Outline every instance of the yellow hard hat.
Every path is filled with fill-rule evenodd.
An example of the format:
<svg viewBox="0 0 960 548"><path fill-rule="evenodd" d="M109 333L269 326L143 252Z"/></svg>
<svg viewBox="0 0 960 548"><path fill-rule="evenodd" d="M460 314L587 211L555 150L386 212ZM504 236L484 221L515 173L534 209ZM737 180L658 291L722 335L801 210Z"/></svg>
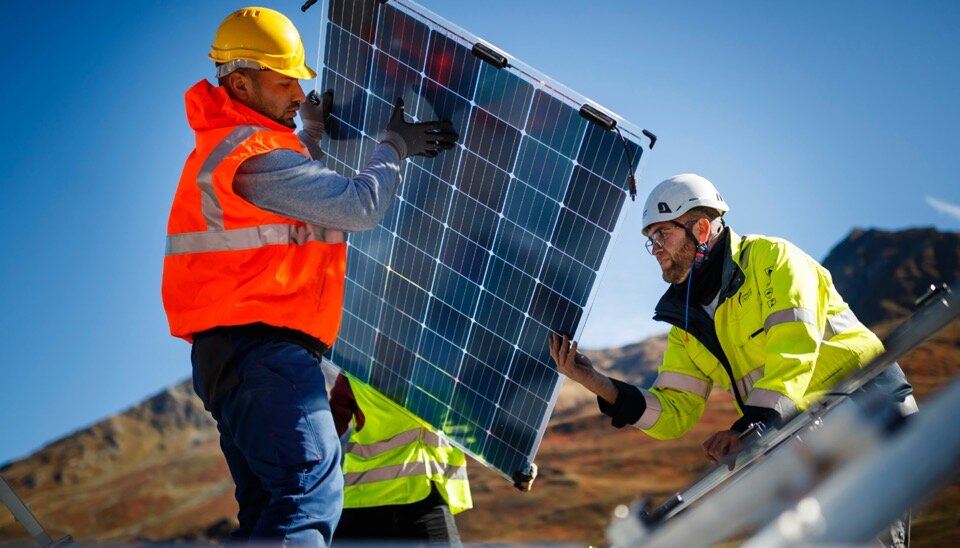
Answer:
<svg viewBox="0 0 960 548"><path fill-rule="evenodd" d="M298 31L294 25L286 16L272 9L260 7L246 7L238 10L229 15L220 25L214 38L209 58L220 64L217 70L217 77L222 77L239 68L267 68L284 75L298 79L311 79L316 77L316 72L305 64L305 51Z"/></svg>

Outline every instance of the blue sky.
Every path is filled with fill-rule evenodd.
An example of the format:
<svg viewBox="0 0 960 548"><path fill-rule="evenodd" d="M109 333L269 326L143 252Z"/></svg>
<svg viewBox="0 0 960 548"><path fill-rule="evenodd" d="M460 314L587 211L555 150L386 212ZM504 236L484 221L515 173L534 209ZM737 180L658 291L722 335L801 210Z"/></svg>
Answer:
<svg viewBox="0 0 960 548"><path fill-rule="evenodd" d="M639 237L641 198L657 182L678 172L695 171L713 180L732 207L727 220L738 231L784 236L820 259L855 226L889 229L923 226L960 231L960 138L955 126L960 119L960 7L951 2L820 1L781 5L771 2L568 2L553 0L458 2L431 0L422 5L660 137L639 177L640 193L614 247L581 343L591 348L622 345L666 330L649 319L663 284ZM206 55L216 27L227 13L246 4L233 1L114 1L90 2L17 2L8 4L0 24L5 81L0 87L5 133L0 153L0 229L6 237L0 259L0 463L25 456L48 442L118 412L189 375L189 346L169 336L159 292L166 218L179 173L193 138L184 120L182 94L192 83L213 73ZM319 8L301 14L298 1L260 2L283 11L300 27L311 63L316 63Z"/></svg>

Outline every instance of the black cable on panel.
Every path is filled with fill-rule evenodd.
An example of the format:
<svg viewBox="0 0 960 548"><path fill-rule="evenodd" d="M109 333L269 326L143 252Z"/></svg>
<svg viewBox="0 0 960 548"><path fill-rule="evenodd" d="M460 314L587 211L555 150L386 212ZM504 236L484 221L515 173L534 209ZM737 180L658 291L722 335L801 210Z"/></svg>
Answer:
<svg viewBox="0 0 960 548"><path fill-rule="evenodd" d="M598 125L608 131L615 130L623 147L628 163L628 175L627 179L630 196L632 201L635 201L637 191L635 175L634 157L632 152L618 125L616 120L592 105L585 104L580 107L579 113L582 117ZM656 140L656 136L648 131L643 129L643 134L651 140L650 148L652 149Z"/></svg>

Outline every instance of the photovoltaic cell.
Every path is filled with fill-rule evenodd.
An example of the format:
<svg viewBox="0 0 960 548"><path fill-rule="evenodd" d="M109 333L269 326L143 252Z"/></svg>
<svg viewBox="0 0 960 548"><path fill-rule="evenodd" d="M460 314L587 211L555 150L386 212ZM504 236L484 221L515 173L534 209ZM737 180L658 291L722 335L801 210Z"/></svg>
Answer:
<svg viewBox="0 0 960 548"><path fill-rule="evenodd" d="M627 174L634 171L650 146L635 127L610 115L619 131L612 131L579 114L588 100L507 55L507 67L474 54L478 38L409 1L333 0L324 15L324 58L320 73L322 90L334 90L333 116L323 142L329 167L345 175L354 176L373 149L399 97L409 119L449 119L461 136L458 146L433 158L415 157L403 163L401 192L377 229L349 235L343 324L328 361L371 385L445 433L461 448L508 477L530 469L555 400L560 378L550 358L547 339L552 332L579 336L628 196Z"/></svg>

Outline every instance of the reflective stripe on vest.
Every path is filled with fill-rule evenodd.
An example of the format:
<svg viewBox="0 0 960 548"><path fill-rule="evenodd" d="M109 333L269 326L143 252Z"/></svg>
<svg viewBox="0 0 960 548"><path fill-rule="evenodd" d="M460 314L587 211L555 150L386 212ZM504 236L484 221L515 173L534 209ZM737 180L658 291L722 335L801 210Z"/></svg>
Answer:
<svg viewBox="0 0 960 548"><path fill-rule="evenodd" d="M390 465L360 472L352 472L344 474L344 486L351 486L412 476L428 476L431 471L424 462L411 462L400 464ZM467 480L466 465L457 466L434 463L437 468L436 472L452 480Z"/></svg>
<svg viewBox="0 0 960 548"><path fill-rule="evenodd" d="M258 131L266 129L255 126L238 126L219 143L211 152L205 160L197 176L197 184L201 192L202 199L201 204L201 210L209 231L224 230L223 210L215 191L213 180L213 172L225 158L247 139Z"/></svg>
<svg viewBox="0 0 960 548"><path fill-rule="evenodd" d="M764 367L761 366L751 371L737 382L741 394L745 396L749 394L751 391L755 382L763 377L764 373Z"/></svg>
<svg viewBox="0 0 960 548"><path fill-rule="evenodd" d="M181 254L252 249L270 245L301 244L311 241L330 243L342 243L346 241L345 234L341 231L308 225L301 226L279 223L238 229L172 234L167 236L166 255L177 255Z"/></svg>
<svg viewBox="0 0 960 548"><path fill-rule="evenodd" d="M439 436L435 433L421 428L416 428L399 433L388 440L365 445L354 442L350 442L346 447L347 452L362 458L369 459L396 448L402 447L421 439L425 445L441 449L451 448L451 444L443 437Z"/></svg>
<svg viewBox="0 0 960 548"><path fill-rule="evenodd" d="M764 322L764 330L769 332L772 327L779 324L791 322L802 322L817 328L816 316L812 311L802 308L791 308L771 313Z"/></svg>
<svg viewBox="0 0 960 548"><path fill-rule="evenodd" d="M272 245L302 244L312 241L334 244L346 242L345 234L341 231L310 225L299 226L284 223L226 230L224 224L224 212L216 193L213 178L214 171L234 150L255 133L267 129L256 126L237 126L214 148L205 160L196 178L201 195L201 208L203 217L207 225L207 231L173 234L167 235L166 255L252 249Z"/></svg>
<svg viewBox="0 0 960 548"><path fill-rule="evenodd" d="M831 317L827 318L823 340L830 340L836 335L840 334L850 329L856 328L860 328L862 324L851 309L848 308L843 311Z"/></svg>
<svg viewBox="0 0 960 548"><path fill-rule="evenodd" d="M778 311L769 315L764 323L764 331L768 332L773 327L779 324L790 322L800 322L817 327L815 314L811 311L803 308L793 308ZM860 327L861 324L851 309L848 308L826 319L825 331L821 336L822 340L830 340L835 336L850 329Z"/></svg>
<svg viewBox="0 0 960 548"><path fill-rule="evenodd" d="M711 388L711 383L692 376L670 371L664 371L659 374L654 386L658 388L669 388L687 391L707 399Z"/></svg>
<svg viewBox="0 0 960 548"><path fill-rule="evenodd" d="M744 405L771 409L779 413L780 416L785 418L793 416L796 412L796 404L787 396L778 392L761 388L757 388L751 392Z"/></svg>
<svg viewBox="0 0 960 548"><path fill-rule="evenodd" d="M636 428L643 430L651 428L658 420L661 414L662 409L659 399L652 393L647 390L640 389L645 401L645 409L641 416L635 424Z"/></svg>

